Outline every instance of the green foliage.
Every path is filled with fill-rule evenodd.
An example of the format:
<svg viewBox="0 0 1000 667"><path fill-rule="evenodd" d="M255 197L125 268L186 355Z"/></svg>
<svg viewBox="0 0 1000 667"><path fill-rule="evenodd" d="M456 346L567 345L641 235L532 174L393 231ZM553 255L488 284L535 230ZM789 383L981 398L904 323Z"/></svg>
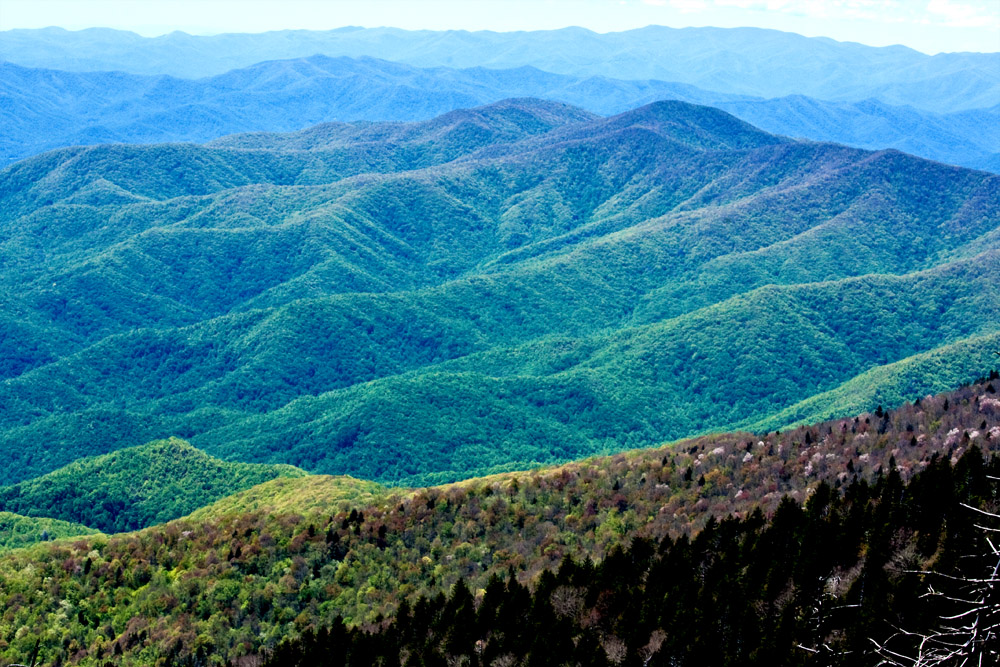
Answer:
<svg viewBox="0 0 1000 667"><path fill-rule="evenodd" d="M0 510L0 552L58 539L95 534L98 531L83 525L47 518L29 517Z"/></svg>
<svg viewBox="0 0 1000 667"><path fill-rule="evenodd" d="M422 68L371 58L332 58L317 54L293 60L270 59L211 78L188 80L100 71L67 72L68 63L55 64L57 69L30 69L13 64L8 57L0 66L0 81L7 93L4 131L0 138L0 166L52 149L81 144L120 143L202 142L241 132L255 132L216 144L307 149L352 130L336 122L292 139L259 133L295 130L325 121L409 121L425 119L457 109L513 98L533 97L568 103L602 115L617 114L657 99L673 99L720 108L771 133L873 149L893 148L936 161L998 172L1000 159L1000 107L972 108L963 112L942 114L872 99L849 103L796 95L762 99L662 81L564 76L531 68L499 70L494 66L457 69L448 67ZM408 131L379 125L365 129L380 139L391 133L396 141ZM417 158L448 152L448 141L412 155ZM372 171L380 161L404 153L398 149L391 154L372 150ZM469 125L465 134L491 137L484 125ZM128 192L102 187L102 196L128 198ZM965 92L983 96L981 86L971 86ZM939 95L924 95L922 103L937 102ZM72 50L74 66L79 62L79 51Z"/></svg>
<svg viewBox="0 0 1000 667"><path fill-rule="evenodd" d="M837 146L792 141L762 132L718 110L669 101L601 120L560 104L517 100L414 124L330 125L290 135L244 135L209 146L108 146L68 149L23 161L0 173L0 329L5 353L0 365L0 484L14 484L121 445L174 435L224 459L292 464L315 473L347 474L392 484L429 484L567 460L755 424L777 425L875 407L945 387L933 380L939 360L947 359L954 380L983 366L979 345L993 345L1000 330L1000 190L998 177L931 163L893 152L869 153ZM870 406L855 394L859 378L875 382Z"/></svg>
<svg viewBox="0 0 1000 667"><path fill-rule="evenodd" d="M783 429L844 414L851 414L870 408L874 405L897 405L914 396L923 396L938 393L971 377L980 369L995 363L996 352L1000 347L1000 336L992 334L970 339L910 357L902 361L873 369L828 392L807 399L752 425L753 430Z"/></svg>
<svg viewBox="0 0 1000 667"><path fill-rule="evenodd" d="M445 594L401 605L391 622L349 629L339 617L282 644L267 654L266 666L393 664L406 655L405 664L528 665L592 665L596 667L653 664L706 665L883 665L873 643L895 635L890 647L899 655L915 655L918 637L900 635L898 628L927 633L939 624L940 599L955 601L954 609L968 611L974 604L961 602L965 579L974 581L995 570L996 562L985 531L974 525L983 518L967 508L995 502L1000 488L986 471L1000 472L1000 459L994 457L986 467L979 449L973 449L955 464L937 457L906 486L893 469L872 485L856 479L840 493L821 483L803 507L786 499L768 521L759 511L745 517L709 521L695 538L634 539L626 548L616 547L601 561L565 558L556 572L546 571L527 588L513 575L492 578L474 597L462 578ZM936 561L932 575L915 576L929 555ZM943 598L927 597L929 581ZM972 654L993 651L986 640Z"/></svg>
<svg viewBox="0 0 1000 667"><path fill-rule="evenodd" d="M0 487L0 508L34 517L43 516L84 524L108 533L134 530L178 518L219 499L277 477L302 477L304 472L290 466L274 466L228 462L210 457L180 439L171 439L119 450L105 455L78 461L44 476L7 487Z"/></svg>
<svg viewBox="0 0 1000 667"><path fill-rule="evenodd" d="M344 476L334 477L319 475L300 476L296 475L286 475L233 494L194 511L186 518L193 521L210 519L223 515L232 515L248 512L265 512L273 514L312 513L346 502L352 505L363 506L374 502L389 493L388 489L376 483Z"/></svg>
<svg viewBox="0 0 1000 667"><path fill-rule="evenodd" d="M490 598L491 581L512 571L519 585L542 591L567 557L623 566L615 549L646 539L657 545L665 538L710 546L719 537L718 521L730 515L751 519L733 534L747 560L736 560L732 549L703 548L714 576L655 576L646 581L709 587L688 592L699 602L686 614L633 627L633 618L598 603L597 610L612 626L593 625L623 639L627 628L640 632L642 643L626 642L631 652L640 649L657 627L695 627L669 640L681 642L738 617L710 613L734 591L747 590L746 604L765 599L763 622L787 623L789 637L809 626L815 587L830 580L835 600L853 602L860 576L880 587L900 580L883 565L888 561L921 568L936 553L935 567L951 567L963 559L947 560L968 534L955 499L965 498L975 506L995 500L995 483L986 484L981 451L994 454L1000 447L1000 403L996 373L973 385L898 408L762 435L724 434L528 472L507 473L424 490L387 489L349 478L310 477L274 480L221 501L186 518L133 533L44 544L0 556L0 660L16 660L41 639L44 659L87 665L145 665L203 659L219 663L275 647L280 641L328 628L338 616L350 627L373 633L406 601L412 611L422 596L431 601L463 580L480 611ZM468 636L435 631L419 649L438 653L442 636L450 653L483 636L470 624ZM909 603L885 593L865 596L868 622L884 618L885 609L907 611ZM902 482L915 478L906 510L868 501L896 495ZM609 579L588 575L573 586L592 587L598 601ZM436 602L419 620L438 618L446 628L458 615L442 616ZM680 564L677 573L701 572L699 556ZM775 518L765 540L756 510ZM595 609L595 600L585 594L583 607L570 606L571 615ZM754 615L755 641L786 636L759 631ZM736 636L716 648L738 652ZM626 587L627 599L641 599L643 590ZM570 625L569 636L592 631ZM664 599L663 591L651 590L652 601ZM950 480L967 480L948 493ZM651 604L650 615L670 608ZM835 509L824 512L823 497ZM644 568L623 568L638 576Z"/></svg>

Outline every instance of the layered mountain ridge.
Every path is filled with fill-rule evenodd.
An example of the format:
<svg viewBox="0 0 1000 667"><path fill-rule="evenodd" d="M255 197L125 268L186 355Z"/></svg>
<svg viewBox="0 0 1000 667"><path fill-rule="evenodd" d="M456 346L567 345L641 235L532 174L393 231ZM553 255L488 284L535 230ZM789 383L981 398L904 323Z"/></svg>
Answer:
<svg viewBox="0 0 1000 667"><path fill-rule="evenodd" d="M997 663L998 615L980 605L995 594L1000 516L1000 53L924 54L763 30L653 27L604 35L577 28L519 33L362 29L146 38L115 30L0 30L0 666L304 667L311 664L630 667L647 664L853 666L922 662L937 637L968 662Z"/></svg>
<svg viewBox="0 0 1000 667"><path fill-rule="evenodd" d="M870 373L869 399L892 404L940 389L987 366L998 340L1000 185L996 176L940 165L892 151L873 152L777 137L718 110L677 102L658 103L606 119L557 103L517 99L416 124L326 125L292 135L238 135L208 145L116 146L65 149L22 161L0 174L0 239L7 348L0 398L9 407L0 419L5 484L40 475L80 457L174 434L223 459L293 464L307 470L409 484L448 480L661 442L711 430L831 416L853 378ZM935 374L944 359L950 375Z"/></svg>
<svg viewBox="0 0 1000 667"><path fill-rule="evenodd" d="M582 28L524 32L410 31L393 28L348 27L327 31L277 31L264 33L196 36L178 32L153 38L111 29L68 31L56 28L37 30L11 30L0 33L0 58L20 65L82 71L119 71L192 77L211 76L264 61L315 56L373 56L420 67L439 67L504 69L531 66L552 73L581 77L605 76L618 79L671 81L723 92L771 98L799 94L827 100L858 101L874 97L886 103L939 111L955 111L996 106L1000 82L996 76L999 53L946 53L930 56L902 46L874 47L757 28L682 28L650 26L640 29L599 34Z"/></svg>
<svg viewBox="0 0 1000 667"><path fill-rule="evenodd" d="M452 110L495 102L506 98L535 97L571 104L602 115L615 114L659 100L671 99L719 107L771 132L874 149L893 148L948 163L1000 172L999 97L992 107L937 113L908 106L895 106L873 99L850 102L824 101L799 94L772 99L698 89L692 85L653 80L627 80L554 74L528 66L501 70L485 69L422 68L370 58L313 56L294 60L264 62L201 80L107 72L72 72L26 68L10 63L0 64L0 93L5 101L0 139L0 165L48 150L77 144L207 141L236 132L297 130L326 121L412 121L429 119Z"/></svg>

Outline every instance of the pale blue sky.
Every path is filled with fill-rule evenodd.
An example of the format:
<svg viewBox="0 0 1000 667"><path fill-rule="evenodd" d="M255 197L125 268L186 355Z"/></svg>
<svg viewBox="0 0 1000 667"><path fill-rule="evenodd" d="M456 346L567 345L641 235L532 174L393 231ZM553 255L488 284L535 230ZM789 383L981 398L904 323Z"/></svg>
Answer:
<svg viewBox="0 0 1000 667"><path fill-rule="evenodd" d="M576 24L602 33L657 24L676 27L713 25L723 27L757 26L874 45L903 44L927 53L946 51L1000 51L1000 0L433 0L0 0L0 29L33 28L57 25L71 30L99 26L130 30L149 36L180 30L194 34L214 34L222 32L258 32L283 29L329 29L347 25L400 27L410 29L525 30L552 29Z"/></svg>

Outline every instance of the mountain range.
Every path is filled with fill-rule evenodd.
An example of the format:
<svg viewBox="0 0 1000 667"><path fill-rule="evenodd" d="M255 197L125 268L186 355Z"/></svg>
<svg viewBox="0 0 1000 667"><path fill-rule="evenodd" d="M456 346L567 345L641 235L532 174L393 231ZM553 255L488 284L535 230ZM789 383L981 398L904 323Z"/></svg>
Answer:
<svg viewBox="0 0 1000 667"><path fill-rule="evenodd" d="M0 165L52 149L81 144L113 143L204 142L237 132L298 130L325 121L424 121L446 112L511 98L532 97L568 103L605 116L620 113L655 101L671 99L719 107L769 132L872 149L893 148L943 162L1000 172L1000 106L949 113L937 113L906 106L894 106L872 99L855 102L830 102L799 95L770 99L707 91L685 84L551 74L526 65L515 69L418 67L369 58L313 56L303 59L265 62L200 80L109 72L75 72L27 68L9 63L0 63Z"/></svg>
<svg viewBox="0 0 1000 667"><path fill-rule="evenodd" d="M328 31L277 31L265 33L198 36L177 32L149 39L129 32L97 28L72 32L56 28L37 30L10 30L0 33L0 59L26 66L81 71L124 71L139 74L164 74L192 78L217 75L263 61L308 57L319 54L330 56L371 56L421 67L434 67L506 69L529 65L548 72L579 77L603 76L617 79L673 81L719 92L770 98L799 94L831 101L860 101L873 98L890 105L907 105L924 110L947 113L996 106L1000 100L1000 54L947 53L930 56L902 46L877 47L754 28L674 28L651 26L641 29L600 34L580 28L526 32L408 31L392 28L347 27Z"/></svg>
<svg viewBox="0 0 1000 667"><path fill-rule="evenodd" d="M1000 662L1000 616L980 603L996 593L1000 494L1000 53L923 54L758 29L649 28L605 35L577 28L519 33L361 29L146 38L112 29L0 31L0 665L106 667L523 666L766 665L845 667L922 663L938 645L972 665Z"/></svg>
<svg viewBox="0 0 1000 667"><path fill-rule="evenodd" d="M24 160L0 173L0 242L4 355L0 388L0 482L9 484L44 474L82 457L173 434L222 459L295 465L311 472L347 474L392 484L433 483L652 444L714 430L751 427L769 429L833 416L858 403L893 405L955 384L987 367L1000 340L1000 180L994 175L934 163L893 151L871 152L771 135L716 109L666 101L607 118L551 101L511 100L415 123L325 124L297 133L236 135L205 145L102 146L62 149Z"/></svg>

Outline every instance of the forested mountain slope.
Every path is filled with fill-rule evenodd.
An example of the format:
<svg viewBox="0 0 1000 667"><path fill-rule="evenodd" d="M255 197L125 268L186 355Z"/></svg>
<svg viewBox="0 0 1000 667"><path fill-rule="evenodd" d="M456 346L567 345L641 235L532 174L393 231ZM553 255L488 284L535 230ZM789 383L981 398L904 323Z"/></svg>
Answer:
<svg viewBox="0 0 1000 667"><path fill-rule="evenodd" d="M77 458L174 434L214 455L397 483L440 481L651 444L711 430L753 425L791 408L787 421L830 414L853 377L905 362L906 378L886 370L870 391L903 398L948 388L939 366L965 377L988 364L1000 340L1000 178L887 151L876 153L773 136L718 110L678 102L658 103L606 119L551 102L514 100L412 124L324 125L291 135L238 135L209 145L115 146L64 149L21 162L0 173L3 362L0 389L0 481L11 483L48 472Z"/></svg>
<svg viewBox="0 0 1000 667"><path fill-rule="evenodd" d="M0 62L0 119L0 166L54 148L83 144L206 141L237 132L298 130L324 121L407 121L428 119L449 111L516 97L534 97L572 104L602 115L615 114L659 100L670 99L716 106L771 132L874 149L895 148L937 161L1000 172L1000 118L996 107L944 114L866 100L858 102L830 102L798 95L771 100L702 90L690 85L653 80L627 80L554 74L526 66L513 69L422 68L370 58L313 56L303 59L267 62L200 80L109 72L73 72L28 68Z"/></svg>
<svg viewBox="0 0 1000 667"><path fill-rule="evenodd" d="M344 621L356 634L331 646L292 645L278 657L316 650L355 651L353 664L378 664L361 651L398 650L399 630L415 622L408 649L435 664L479 645L492 662L501 646L521 659L541 647L487 614L513 603L515 622L527 632L556 606L561 620L546 621L557 647L577 635L600 661L612 635L634 659L658 626L666 631L664 655L686 656L680 664L749 664L877 664L870 639L886 639L895 623L917 631L938 612L916 602L929 582L939 588L944 582L915 576L909 569L978 576L978 562L965 557L983 545L975 524L987 520L959 503L995 512L998 500L996 452L1000 446L1000 404L996 372L954 392L920 398L903 406L767 434L723 434L536 471L509 473L426 489L388 489L358 480L320 476L276 479L217 502L187 518L127 535L90 537L39 545L0 556L0 608L0 660L22 660L40 641L42 661L87 665L210 664L253 654ZM464 590L477 600L460 623L442 611L444 592L453 599ZM570 556L584 569L570 582L563 564L554 595L552 574ZM668 558L642 588L642 575L658 547ZM795 645L855 651L839 658L797 650ZM623 591L609 576L623 567L638 577ZM390 622L402 602L421 612L393 627ZM388 633L366 642L358 633ZM617 550L630 545L630 559Z"/></svg>
<svg viewBox="0 0 1000 667"><path fill-rule="evenodd" d="M212 76L263 61L314 56L371 56L422 67L480 67L503 69L532 66L547 72L582 77L602 76L620 79L673 81L719 92L771 98L799 94L826 100L857 101L874 98L890 104L941 112L993 107L1000 101L999 53L947 53L930 56L902 46L878 47L755 28L674 28L650 26L622 32L598 33L576 27L547 31L496 32L488 31L409 31L397 29L348 27L327 31L278 31L265 33L195 36L177 32L149 39L124 31L93 29L71 32L56 28L37 30L11 30L0 33L0 58L23 66L82 71L120 71L188 77Z"/></svg>
<svg viewBox="0 0 1000 667"><path fill-rule="evenodd" d="M893 148L926 158L967 167L1000 172L1000 152L997 147L1000 136L1000 104L987 108L937 114L908 106L894 106L872 99L855 102L828 102L797 95L767 100L695 101L721 108L754 125L775 133L821 141L829 141L869 149Z"/></svg>
<svg viewBox="0 0 1000 667"><path fill-rule="evenodd" d="M290 466L272 466L221 461L208 456L180 440L170 439L124 449L106 455L80 460L43 476L8 487L0 487L0 510L76 522L108 533L129 531L176 519L226 496L279 477L302 477L305 473Z"/></svg>
<svg viewBox="0 0 1000 667"><path fill-rule="evenodd" d="M0 553L12 549L21 548L43 542L63 538L91 535L98 531L83 525L44 517L29 517L5 511L0 511Z"/></svg>

